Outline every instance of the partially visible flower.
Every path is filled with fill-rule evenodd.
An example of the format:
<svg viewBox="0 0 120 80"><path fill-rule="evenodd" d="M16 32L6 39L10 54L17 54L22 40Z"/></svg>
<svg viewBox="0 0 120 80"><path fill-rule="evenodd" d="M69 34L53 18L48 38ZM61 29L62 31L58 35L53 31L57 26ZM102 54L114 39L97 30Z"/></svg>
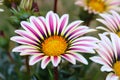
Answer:
<svg viewBox="0 0 120 80"><path fill-rule="evenodd" d="M110 33L110 39L108 38L109 37L103 34L98 35L100 36L101 40L98 44L99 48L97 49L96 50L99 55L100 56L96 56L89 58L94 62L102 65L101 70L101 71L105 71L109 73L106 78L106 80L119 80L120 76L120 39L116 34L112 33Z"/></svg>
<svg viewBox="0 0 120 80"><path fill-rule="evenodd" d="M11 40L21 44L23 45L17 47L13 49L13 52L20 52L20 55L31 55L30 61L29 64L32 65L33 65L38 62L41 61L41 68L43 68L44 69L48 64L51 61L53 65L53 66L57 67L60 62L62 57L73 64L76 64L76 60L77 60L85 64L88 64L87 60L80 54L78 53L80 52L91 53L95 53L93 49L96 48L96 43L98 40L98 39L93 37L87 36L81 37L85 34L92 30L93 29L90 29L86 26L78 26L84 21L77 20L79 21L75 21L68 25L68 22L69 18L68 14L64 14L60 19L59 16L51 11L47 13L46 18L45 18L41 16L37 17L33 16L30 17L30 22L22 21L21 23L22 27L26 30L18 30L14 31L21 36L15 36L11 38Z"/></svg>
<svg viewBox="0 0 120 80"><path fill-rule="evenodd" d="M120 38L120 16L117 12L113 11L109 11L112 13L110 14L106 13L102 14L99 15L104 19L96 19L100 22L103 23L106 27L107 28L100 26L96 28L98 29L105 30L106 32L104 33L108 34L110 32L116 33Z"/></svg>
<svg viewBox="0 0 120 80"><path fill-rule="evenodd" d="M118 0L78 0L74 3L79 6L84 7L84 9L88 11L90 13L96 13L94 14L102 13L112 10L120 11L120 6L119 8L120 4L120 1Z"/></svg>
<svg viewBox="0 0 120 80"><path fill-rule="evenodd" d="M4 0L0 0L0 5L2 5ZM4 10L5 9L1 9L0 7L0 12L3 12Z"/></svg>
<svg viewBox="0 0 120 80"><path fill-rule="evenodd" d="M28 11L31 10L33 4L33 0L21 0L20 4L20 8L21 8Z"/></svg>

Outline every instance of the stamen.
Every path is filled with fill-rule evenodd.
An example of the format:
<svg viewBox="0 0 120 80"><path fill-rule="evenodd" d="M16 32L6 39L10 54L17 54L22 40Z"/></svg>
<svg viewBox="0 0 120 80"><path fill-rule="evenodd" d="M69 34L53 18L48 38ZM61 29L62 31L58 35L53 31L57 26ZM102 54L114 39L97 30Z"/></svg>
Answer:
<svg viewBox="0 0 120 80"><path fill-rule="evenodd" d="M52 56L58 56L62 54L64 54L65 50L67 49L67 45L68 45L66 42L66 41L63 37L59 36L52 36L50 37L43 42L42 45L42 51L43 51L45 55Z"/></svg>
<svg viewBox="0 0 120 80"><path fill-rule="evenodd" d="M114 71L117 76L120 76L120 61L116 61L116 63L114 65Z"/></svg>
<svg viewBox="0 0 120 80"><path fill-rule="evenodd" d="M103 0L91 0L88 2L88 6L93 10L97 12L101 12L100 13L104 12L106 8L105 3Z"/></svg>

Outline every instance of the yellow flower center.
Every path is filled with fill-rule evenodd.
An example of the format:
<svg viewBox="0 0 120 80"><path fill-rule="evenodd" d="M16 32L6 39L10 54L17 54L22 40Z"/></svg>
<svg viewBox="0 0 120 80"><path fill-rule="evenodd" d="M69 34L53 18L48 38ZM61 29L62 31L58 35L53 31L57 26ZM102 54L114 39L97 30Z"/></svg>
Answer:
<svg viewBox="0 0 120 80"><path fill-rule="evenodd" d="M88 3L88 5L91 9L101 13L104 12L106 7L105 4L104 0L90 0Z"/></svg>
<svg viewBox="0 0 120 80"><path fill-rule="evenodd" d="M114 65L114 70L116 75L119 76L120 76L120 61L117 61Z"/></svg>
<svg viewBox="0 0 120 80"><path fill-rule="evenodd" d="M116 33L118 34L117 35L120 37L120 31Z"/></svg>
<svg viewBox="0 0 120 80"><path fill-rule="evenodd" d="M58 56L62 54L64 54L65 50L66 50L68 45L66 41L63 37L59 36L52 36L50 37L43 42L42 45L42 51L43 51L45 55L52 56Z"/></svg>

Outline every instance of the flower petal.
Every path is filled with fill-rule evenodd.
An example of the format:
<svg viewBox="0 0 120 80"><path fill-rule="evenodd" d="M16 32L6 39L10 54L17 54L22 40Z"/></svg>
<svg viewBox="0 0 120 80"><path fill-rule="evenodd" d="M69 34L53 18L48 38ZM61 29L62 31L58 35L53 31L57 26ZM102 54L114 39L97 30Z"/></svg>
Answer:
<svg viewBox="0 0 120 80"><path fill-rule="evenodd" d="M98 56L93 56L95 57L90 57L90 61L91 60L96 63L98 63L105 66L109 66L109 65L105 60Z"/></svg>
<svg viewBox="0 0 120 80"><path fill-rule="evenodd" d="M11 51L14 52L22 52L26 50L37 50L37 47L35 46L23 45L19 45L21 46L16 47Z"/></svg>
<svg viewBox="0 0 120 80"><path fill-rule="evenodd" d="M44 56L43 54L37 54L39 55L34 55L30 58L29 65L33 65L38 62L41 61Z"/></svg>
<svg viewBox="0 0 120 80"><path fill-rule="evenodd" d="M112 60L114 56L113 49L111 42L109 39L110 38L108 38L103 34L99 34L100 37L102 41L98 44L100 47L98 50L98 51L102 51L101 56L103 52L104 56L105 55L108 60L112 63L114 61Z"/></svg>
<svg viewBox="0 0 120 80"><path fill-rule="evenodd" d="M72 55L68 54L63 54L62 57L73 64L76 64L76 60L75 59Z"/></svg>
<svg viewBox="0 0 120 80"><path fill-rule="evenodd" d="M31 16L30 18L30 22L32 26L33 24L32 28L33 27L35 31L40 37L40 38L45 39L43 38L47 36L47 35L45 27L43 23L37 18L33 16Z"/></svg>
<svg viewBox="0 0 120 80"><path fill-rule="evenodd" d="M34 35L29 32L27 32L23 30L15 30L15 33L19 34L19 35L32 40L37 42L41 41L40 40L34 36Z"/></svg>
<svg viewBox="0 0 120 80"><path fill-rule="evenodd" d="M32 46L38 45L38 43L34 41L27 38L26 38L19 36L13 36L15 37L11 37L11 40L21 44L34 45Z"/></svg>
<svg viewBox="0 0 120 80"><path fill-rule="evenodd" d="M90 48L86 46L72 46L68 48L70 49L66 52L81 52L90 53L94 53L96 52L92 49L94 48Z"/></svg>
<svg viewBox="0 0 120 80"><path fill-rule="evenodd" d="M87 66L88 62L81 54L75 53L71 53L71 56L72 54L75 58L76 59L82 63L86 64Z"/></svg>
<svg viewBox="0 0 120 80"><path fill-rule="evenodd" d="M61 18L60 21L58 25L57 32L59 35L61 32L61 35L65 34L63 33L68 23L69 15L68 14L64 14Z"/></svg>
<svg viewBox="0 0 120 80"><path fill-rule="evenodd" d="M32 24L25 21L22 21L21 24L22 27L28 32L32 34L37 37L37 38L42 40L43 39L43 35L41 34L40 36L40 32L35 28L37 27ZM40 22L40 21L39 20L39 22ZM38 35L38 33L39 33L39 34Z"/></svg>
<svg viewBox="0 0 120 80"><path fill-rule="evenodd" d="M71 30L68 32L67 33L65 36L67 39L68 37L68 41L69 40L74 37L76 38L86 33L88 29L88 27L86 26L80 26L76 28L72 30Z"/></svg>
<svg viewBox="0 0 120 80"><path fill-rule="evenodd" d="M76 39L72 41L74 43L84 41L94 43L100 42L99 41L97 38L89 36L83 36L85 37L81 37Z"/></svg>
<svg viewBox="0 0 120 80"><path fill-rule="evenodd" d="M48 56L44 56L43 60L42 58L41 66L42 70L43 68L44 70L50 61L50 57Z"/></svg>
<svg viewBox="0 0 120 80"><path fill-rule="evenodd" d="M46 16L46 25L49 35L49 36L55 34L56 30L56 19L55 14L51 11L49 11Z"/></svg>
<svg viewBox="0 0 120 80"><path fill-rule="evenodd" d="M38 50L25 50L20 53L21 56L30 55L34 55L43 54Z"/></svg>
<svg viewBox="0 0 120 80"><path fill-rule="evenodd" d="M114 70L110 67L108 66L102 66L101 69L102 72L107 71L105 72L110 72Z"/></svg>
<svg viewBox="0 0 120 80"><path fill-rule="evenodd" d="M113 73L109 73L106 78L106 80L119 80L119 77L117 76Z"/></svg>
<svg viewBox="0 0 120 80"><path fill-rule="evenodd" d="M118 57L120 57L120 40L119 36L115 35L117 34L111 33L111 37L110 35L111 38L113 47L115 59L116 59L117 61Z"/></svg>
<svg viewBox="0 0 120 80"><path fill-rule="evenodd" d="M60 56L59 56L51 56L51 60L54 67L58 66L59 62L60 64L61 58Z"/></svg>
<svg viewBox="0 0 120 80"><path fill-rule="evenodd" d="M79 26L77 25L80 25L83 21L78 20L76 21L75 21L71 23L65 28L64 32L64 36L69 32L70 32L77 27Z"/></svg>

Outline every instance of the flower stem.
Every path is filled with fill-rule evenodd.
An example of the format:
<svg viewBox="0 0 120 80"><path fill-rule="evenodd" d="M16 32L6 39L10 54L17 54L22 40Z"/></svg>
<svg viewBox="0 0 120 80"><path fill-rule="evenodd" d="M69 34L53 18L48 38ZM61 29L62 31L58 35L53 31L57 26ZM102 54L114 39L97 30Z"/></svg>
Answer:
<svg viewBox="0 0 120 80"><path fill-rule="evenodd" d="M54 80L58 80L58 67L54 67Z"/></svg>
<svg viewBox="0 0 120 80"><path fill-rule="evenodd" d="M54 12L57 13L57 4L58 0L54 0Z"/></svg>
<svg viewBox="0 0 120 80"><path fill-rule="evenodd" d="M7 54L11 62L14 63L14 60L10 53L8 52Z"/></svg>
<svg viewBox="0 0 120 80"><path fill-rule="evenodd" d="M30 71L29 60L29 56L25 56L25 62L27 70L28 75L30 75Z"/></svg>

